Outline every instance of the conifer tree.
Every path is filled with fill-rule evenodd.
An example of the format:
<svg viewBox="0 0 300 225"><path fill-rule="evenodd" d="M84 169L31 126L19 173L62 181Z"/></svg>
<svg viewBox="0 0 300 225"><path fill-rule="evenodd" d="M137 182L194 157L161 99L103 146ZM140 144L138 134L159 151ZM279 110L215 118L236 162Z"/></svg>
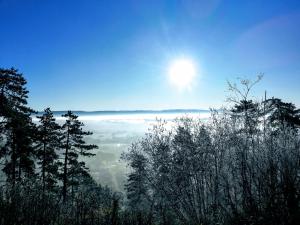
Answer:
<svg viewBox="0 0 300 225"><path fill-rule="evenodd" d="M30 108L27 105L28 92L25 86L27 82L21 73L18 73L17 69L12 68L10 69L0 69L0 117L2 117L1 125L2 129L1 130L2 134L5 138L5 142L1 149L1 157L5 157L5 165L3 169L7 176L7 180L11 182L14 186L16 179L21 180L22 176L32 174L34 173L34 151L32 147L32 139L35 129L35 127L30 116L35 111Z"/></svg>
<svg viewBox="0 0 300 225"><path fill-rule="evenodd" d="M82 128L84 124L78 120L78 116L73 114L70 110L66 114L62 115L66 120L62 127L62 147L64 151L64 158L62 176L62 180L63 184L62 191L63 201L65 202L67 198L67 192L70 185L73 191L74 186L78 184L78 177L84 176L88 173L88 169L83 161L79 161L78 156L91 156L96 155L90 152L90 151L99 147L92 144L88 144L84 141L84 137L92 134L92 132L87 131L83 131Z"/></svg>
<svg viewBox="0 0 300 225"><path fill-rule="evenodd" d="M36 140L37 144L36 147L37 151L38 163L41 168L41 177L43 189L43 193L46 190L52 190L57 182L58 174L58 152L60 145L60 137L61 139L60 131L60 127L55 121L53 114L50 109L51 108L46 108L43 115L37 117L40 123L37 128L37 136Z"/></svg>
<svg viewBox="0 0 300 225"><path fill-rule="evenodd" d="M233 117L244 118L244 125L247 130L248 128L249 133L252 134L255 132L257 132L256 127L258 122L256 119L257 115L261 114L260 113L259 108L259 104L257 103L255 103L251 100L241 100L240 102L235 104L231 110L232 114Z"/></svg>
<svg viewBox="0 0 300 225"><path fill-rule="evenodd" d="M133 210L138 211L142 211L146 209L149 205L149 201L150 197L148 192L149 190L147 178L148 178L147 169L147 161L144 155L138 151L139 146L135 145L132 145L130 150L131 150L130 154L124 155L123 158L125 160L130 161L130 165L132 169L131 173L128 176L128 180L126 185L127 197L129 201L129 207ZM145 204L146 201L146 206Z"/></svg>
<svg viewBox="0 0 300 225"><path fill-rule="evenodd" d="M269 117L269 121L272 125L273 127L282 128L285 126L287 126L291 128L299 128L300 126L300 109L297 109L295 105L291 103L287 103L278 98L270 98L272 99L268 99L263 103L266 105L267 109L266 114L267 112L270 116Z"/></svg>

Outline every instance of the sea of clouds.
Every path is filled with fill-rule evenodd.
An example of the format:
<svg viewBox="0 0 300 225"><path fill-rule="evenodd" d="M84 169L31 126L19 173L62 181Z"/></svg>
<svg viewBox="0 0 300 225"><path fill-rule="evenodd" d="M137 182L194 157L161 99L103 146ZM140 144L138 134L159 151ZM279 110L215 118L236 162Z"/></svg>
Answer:
<svg viewBox="0 0 300 225"><path fill-rule="evenodd" d="M86 158L88 157L82 158L86 163L89 168L91 173L95 180L103 185L107 185L116 191L123 191L126 180L126 174L128 173L129 169L124 161L120 159L122 153L127 151L131 144L141 139L156 122L159 119L166 121L170 126L175 119L183 116L187 116L193 118L199 118L204 120L208 118L210 114L209 112L177 113L150 113L129 113L105 114L79 115L78 119L85 124L84 130L92 131L93 135L87 137L86 140L89 143L98 145L99 149L94 151L95 155L94 157ZM62 124L65 119L57 114L55 117L58 123ZM37 122L36 118L33 119Z"/></svg>

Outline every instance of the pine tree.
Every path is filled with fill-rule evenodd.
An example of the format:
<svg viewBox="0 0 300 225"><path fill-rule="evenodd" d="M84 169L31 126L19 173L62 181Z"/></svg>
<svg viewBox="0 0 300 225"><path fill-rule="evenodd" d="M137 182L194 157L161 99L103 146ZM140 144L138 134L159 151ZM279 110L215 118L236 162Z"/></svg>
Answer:
<svg viewBox="0 0 300 225"><path fill-rule="evenodd" d="M46 190L53 190L57 182L58 174L58 155L57 151L59 150L60 144L60 137L61 139L60 130L60 126L56 123L50 108L46 108L43 115L37 117L40 123L37 128L36 148L37 150L38 163L41 168L41 177L43 189L43 193Z"/></svg>
<svg viewBox="0 0 300 225"><path fill-rule="evenodd" d="M258 122L256 119L257 115L261 114L260 113L259 108L259 104L257 103L255 103L251 100L241 100L240 102L235 104L231 110L233 116L239 118L243 118L244 120L244 128L248 130L251 135L256 132L258 131L254 128L257 126Z"/></svg>
<svg viewBox="0 0 300 225"><path fill-rule="evenodd" d="M63 201L65 202L67 198L68 187L71 186L73 191L74 186L78 184L78 180L77 178L81 176L85 176L88 172L88 168L86 167L84 162L78 160L78 156L91 156L96 155L90 152L90 151L99 147L91 144L86 144L84 140L84 136L92 135L92 132L83 131L82 128L84 124L78 120L78 116L73 114L70 110L66 114L62 115L66 120L62 127L62 147L64 150L64 157L62 177L63 186L62 191Z"/></svg>
<svg viewBox="0 0 300 225"><path fill-rule="evenodd" d="M282 127L287 126L294 129L295 128L299 128L300 126L300 109L297 109L295 105L291 103L287 103L282 101L281 99L275 98L270 98L272 99L268 99L263 103L266 105L267 109L266 113L270 114L269 115L269 121L273 127L280 128L284 128Z"/></svg>
<svg viewBox="0 0 300 225"><path fill-rule="evenodd" d="M0 69L0 117L2 117L1 126L1 130L2 134L5 138L5 142L1 148L1 154L0 156L5 158L5 165L3 169L7 176L7 180L11 182L14 185L17 179L21 180L23 175L34 174L34 151L32 147L32 139L35 129L33 122L32 124L31 114L35 111L27 106L27 98L28 92L25 86L26 85L26 81L22 74L12 67L11 69Z"/></svg>
<svg viewBox="0 0 300 225"><path fill-rule="evenodd" d="M130 150L130 154L125 155L124 154L123 159L129 161L130 159L130 166L132 169L131 173L128 176L127 185L126 183L127 196L129 203L130 208L135 211L142 211L146 209L149 205L149 196L150 198L148 191L149 191L148 182L147 177L148 179L147 168L147 161L144 155L138 151L139 146L135 145L132 145ZM146 201L146 206L145 204Z"/></svg>

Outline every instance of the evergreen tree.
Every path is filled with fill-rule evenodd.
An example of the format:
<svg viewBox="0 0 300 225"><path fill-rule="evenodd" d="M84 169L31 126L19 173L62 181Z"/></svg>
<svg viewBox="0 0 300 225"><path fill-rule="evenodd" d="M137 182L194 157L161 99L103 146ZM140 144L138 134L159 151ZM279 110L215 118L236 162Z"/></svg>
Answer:
<svg viewBox="0 0 300 225"><path fill-rule="evenodd" d="M25 86L27 82L21 73L17 73L19 71L13 68L9 69L4 69L0 68L0 116L6 117L11 117L13 112L21 112L27 115L34 112L34 111L27 106L28 91Z"/></svg>
<svg viewBox="0 0 300 225"><path fill-rule="evenodd" d="M147 169L147 160L144 155L139 152L138 151L139 146L135 145L132 145L130 150L131 150L130 154L124 155L123 158L130 162L130 166L132 169L131 173L128 176L127 184L126 185L127 195L129 206L133 211L142 211L148 208L150 204L149 199L150 201L149 189Z"/></svg>
<svg viewBox="0 0 300 225"><path fill-rule="evenodd" d="M57 152L60 146L60 137L61 139L60 130L60 126L56 123L50 108L46 108L43 115L37 117L40 123L37 128L38 132L37 133L36 141L37 145L36 147L37 151L38 163L41 168L41 177L43 189L43 193L46 190L53 190L54 187L57 181L58 175L58 156Z"/></svg>
<svg viewBox="0 0 300 225"><path fill-rule="evenodd" d="M28 92L25 86L26 85L26 81L22 74L12 67L11 69L0 69L0 117L2 118L1 125L1 131L5 141L1 148L1 154L0 156L5 158L5 165L3 169L7 176L7 178L14 186L16 179L21 180L22 176L32 174L34 173L34 151L32 147L32 139L35 129L35 127L30 116L34 111L27 106L27 98Z"/></svg>
<svg viewBox="0 0 300 225"><path fill-rule="evenodd" d="M231 110L233 117L242 118L244 119L244 128L248 130L250 134L252 134L258 130L256 129L255 129L258 123L257 119L256 121L257 115L259 115L260 114L259 105L258 103L255 103L251 100L241 100L240 102L235 104Z"/></svg>
<svg viewBox="0 0 300 225"><path fill-rule="evenodd" d="M78 185L78 177L84 176L88 173L88 169L83 161L79 161L78 158L80 156L91 156L96 155L90 152L90 151L99 147L95 145L88 144L84 141L84 137L88 135L92 135L92 132L83 131L82 128L84 124L78 120L78 116L73 114L70 110L66 114L62 115L66 120L62 127L62 147L64 150L64 157L62 177L63 186L62 191L63 201L65 202L67 198L68 187L71 186L73 192L74 185Z"/></svg>
<svg viewBox="0 0 300 225"><path fill-rule="evenodd" d="M265 104L267 109L266 112L269 116L269 121L273 127L278 128L282 128L285 126L287 126L294 129L295 128L299 128L300 126L300 109L297 109L295 105L291 103L287 103L278 98L270 98L272 99L268 99L263 103Z"/></svg>

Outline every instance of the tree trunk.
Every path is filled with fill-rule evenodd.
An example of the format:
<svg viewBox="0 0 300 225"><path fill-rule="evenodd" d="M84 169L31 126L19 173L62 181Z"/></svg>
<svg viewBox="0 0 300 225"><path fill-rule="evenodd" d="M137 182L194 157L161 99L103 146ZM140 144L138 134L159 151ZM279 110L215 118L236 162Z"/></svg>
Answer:
<svg viewBox="0 0 300 225"><path fill-rule="evenodd" d="M67 132L67 136L66 147L64 164L63 181L63 188L62 192L63 198L63 202L67 201L66 200L67 194L67 170L68 158L69 142L69 128L68 126Z"/></svg>
<svg viewBox="0 0 300 225"><path fill-rule="evenodd" d="M45 168L46 152L46 145L44 141L43 146L43 155L42 170L42 177L43 189L43 193L45 193L45 184L46 186L45 181Z"/></svg>

